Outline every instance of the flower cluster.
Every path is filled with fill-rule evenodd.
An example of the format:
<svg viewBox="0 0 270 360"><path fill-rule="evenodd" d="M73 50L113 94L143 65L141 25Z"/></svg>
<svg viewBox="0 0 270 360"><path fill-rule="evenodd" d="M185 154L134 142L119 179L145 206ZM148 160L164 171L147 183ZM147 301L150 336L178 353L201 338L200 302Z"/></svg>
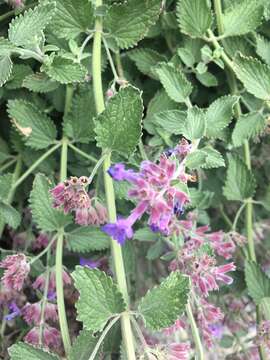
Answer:
<svg viewBox="0 0 270 360"><path fill-rule="evenodd" d="M22 289L24 282L28 275L30 270L30 266L25 255L21 253L19 254L7 256L0 264L0 267L6 269L2 278L2 283L6 289L11 289L19 291Z"/></svg>
<svg viewBox="0 0 270 360"><path fill-rule="evenodd" d="M179 228L184 238L184 243L178 254L177 258L170 263L170 271L179 270L190 277L192 286L192 292L194 296L194 310L197 314L197 322L207 346L211 347L215 338L219 337L222 331L222 323L224 316L220 309L207 301L206 299L211 292L219 289L219 283L230 285L233 281L232 277L228 275L229 272L237 270L233 262L227 263L222 265L218 265L216 255L222 256L226 260L231 258L236 248L233 236L227 235L220 231L209 233L209 226L196 227L196 216L190 212L187 220L183 220L179 222Z"/></svg>
<svg viewBox="0 0 270 360"><path fill-rule="evenodd" d="M140 219L145 213L149 215L148 224L153 232L160 232L166 236L170 235L174 232L175 224L184 211L184 207L189 201L189 197L182 189L182 185L188 181L193 181L195 178L185 173L184 160L191 148L189 143L183 139L177 147L161 155L158 164L147 160L142 162L140 167L140 171L136 172L131 169L125 169L125 165L120 163L111 167L108 171L111 177L117 181L127 181L133 185L127 195L136 201L137 205L131 212L130 216L127 219L119 218L116 223L106 224L102 230L123 245L126 239L131 239L133 235L133 231L132 227L136 221Z"/></svg>
<svg viewBox="0 0 270 360"><path fill-rule="evenodd" d="M266 350L270 352L270 320L266 320L264 321L263 321L259 324L257 334L257 341L258 345L262 345L264 346Z"/></svg>
<svg viewBox="0 0 270 360"><path fill-rule="evenodd" d="M75 212L75 222L80 225L99 225L104 224L107 220L107 212L105 207L100 203L96 199L92 205L92 200L86 190L86 188L89 184L89 180L86 176L79 177L81 178L73 177L65 181L60 183L56 186L50 191L53 198L53 206L56 208L63 208L65 213L70 213Z"/></svg>

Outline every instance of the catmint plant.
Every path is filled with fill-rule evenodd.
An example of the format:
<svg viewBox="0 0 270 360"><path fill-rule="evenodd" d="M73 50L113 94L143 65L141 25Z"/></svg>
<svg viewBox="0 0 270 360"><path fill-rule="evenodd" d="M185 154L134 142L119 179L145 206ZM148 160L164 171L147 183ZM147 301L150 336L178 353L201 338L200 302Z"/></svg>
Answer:
<svg viewBox="0 0 270 360"><path fill-rule="evenodd" d="M2 359L135 360L240 360L244 359L265 360L270 359L270 321L269 212L270 208L269 163L270 69L270 6L266 0L43 0L4 1L0 4L0 281L1 355Z"/></svg>

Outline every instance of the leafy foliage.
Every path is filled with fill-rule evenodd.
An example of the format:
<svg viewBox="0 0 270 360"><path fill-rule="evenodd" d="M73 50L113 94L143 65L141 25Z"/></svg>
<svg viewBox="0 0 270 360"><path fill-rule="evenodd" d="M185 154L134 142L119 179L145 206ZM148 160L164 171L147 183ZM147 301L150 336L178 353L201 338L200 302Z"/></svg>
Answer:
<svg viewBox="0 0 270 360"><path fill-rule="evenodd" d="M21 216L20 214L15 208L8 204L0 201L0 215L1 220L3 219L8 225L14 229L16 229L19 225L21 221Z"/></svg>
<svg viewBox="0 0 270 360"><path fill-rule="evenodd" d="M68 357L68 360L89 360L90 357L93 351L98 339L97 337L94 337L92 332L85 329L83 329L77 337L74 343L73 344L71 351ZM95 360L98 358L96 356Z"/></svg>
<svg viewBox="0 0 270 360"><path fill-rule="evenodd" d="M72 251L81 253L93 251L98 251L106 249L109 247L109 237L103 232L98 228L91 226L85 226L83 227L78 227L71 231L66 233L67 247Z"/></svg>
<svg viewBox="0 0 270 360"><path fill-rule="evenodd" d="M32 360L54 360L61 359L56 355L48 352L39 348L34 347L26 343L20 342L16 344L9 348L9 354L11 358L11 360L23 360L27 358L27 359Z"/></svg>
<svg viewBox="0 0 270 360"><path fill-rule="evenodd" d="M141 96L139 90L131 86L123 88L110 100L106 109L98 117L96 121L95 131L97 136L96 137L98 146L129 155L134 151L141 137L141 125L143 108Z"/></svg>
<svg viewBox="0 0 270 360"><path fill-rule="evenodd" d="M199 108L195 106L187 110L187 118L185 123L183 127L183 134L187 139L192 140L201 138L205 133L206 125L205 113L204 110Z"/></svg>
<svg viewBox="0 0 270 360"><path fill-rule="evenodd" d="M207 169L220 167L224 167L225 163L223 158L221 154L216 150L209 146L208 146L201 149L195 151L189 154L187 158L186 164L189 168L193 169L196 168L203 168Z"/></svg>
<svg viewBox="0 0 270 360"><path fill-rule="evenodd" d="M189 289L189 282L188 278L183 276L180 272L172 272L161 284L148 291L144 298L142 298L138 308L140 313L142 314L147 327L153 330L158 330L173 325L176 320L184 310L187 302Z"/></svg>
<svg viewBox="0 0 270 360"><path fill-rule="evenodd" d="M113 282L112 278L108 276L103 272L98 270L92 270L88 268L78 266L72 274L76 287L80 293L80 297L76 305L78 313L78 320L82 321L86 329L94 331L102 330L108 320L112 317L126 310L126 306L123 299L117 287Z"/></svg>
<svg viewBox="0 0 270 360"><path fill-rule="evenodd" d="M263 299L270 296L270 279L262 270L259 265L254 262L250 261L247 261L245 265L245 277L248 289L249 294L253 299L257 305L259 305Z"/></svg>
<svg viewBox="0 0 270 360"><path fill-rule="evenodd" d="M265 127L265 120L263 116L259 113L257 112L247 114L243 115L238 119L235 127L232 134L232 139L234 146L239 146L243 144L245 140L249 140L249 139L259 135L261 134Z"/></svg>
<svg viewBox="0 0 270 360"><path fill-rule="evenodd" d="M23 86L31 91L39 93L45 93L50 92L58 88L59 84L55 81L51 80L45 73L35 73L29 75L24 78L23 82Z"/></svg>

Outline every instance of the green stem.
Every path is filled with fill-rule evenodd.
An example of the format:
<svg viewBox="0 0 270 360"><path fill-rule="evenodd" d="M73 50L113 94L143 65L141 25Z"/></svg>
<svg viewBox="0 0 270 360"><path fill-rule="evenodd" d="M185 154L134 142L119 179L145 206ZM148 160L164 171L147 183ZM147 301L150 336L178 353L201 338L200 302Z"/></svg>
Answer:
<svg viewBox="0 0 270 360"><path fill-rule="evenodd" d="M34 170L50 155L61 146L61 143L58 143L52 147L39 158L34 164L30 166L26 172L19 178L17 180L12 186L12 189L16 189Z"/></svg>
<svg viewBox="0 0 270 360"><path fill-rule="evenodd" d="M106 336L110 330L119 319L120 317L120 315L117 316L111 320L107 326L102 333L91 355L89 359L89 360L93 360L95 359L99 349Z"/></svg>
<svg viewBox="0 0 270 360"><path fill-rule="evenodd" d="M45 249L36 256L30 260L29 265L31 265L40 258L47 253L48 253L56 239L56 236L54 236Z"/></svg>
<svg viewBox="0 0 270 360"><path fill-rule="evenodd" d="M50 251L47 252L46 269L46 275L44 288L43 297L41 308L41 314L39 326L39 345L42 346L43 339L43 335L45 322L45 312L47 301L49 285L50 273L50 268L49 264L50 258Z"/></svg>
<svg viewBox="0 0 270 360"><path fill-rule="evenodd" d="M124 79L125 77L123 68L121 60L121 57L119 52L118 51L115 55L115 60L118 74L121 79Z"/></svg>
<svg viewBox="0 0 270 360"><path fill-rule="evenodd" d="M99 161L96 158L86 153L75 146L73 144L69 143L68 145L73 151L77 153L83 157L84 157L94 163L96 163Z"/></svg>
<svg viewBox="0 0 270 360"><path fill-rule="evenodd" d="M3 172L17 161L17 158L14 158L8 162L1 167L0 169L0 173L1 173Z"/></svg>
<svg viewBox="0 0 270 360"><path fill-rule="evenodd" d="M102 31L103 27L101 18L97 18L95 22L95 32L93 44L92 75L93 73L93 86L97 115L104 111L105 107L103 93L101 71L101 53ZM115 274L119 288L127 304L129 303L129 299L125 272L121 246L116 241L111 238L111 249ZM107 171L111 165L110 154L109 152L103 161L103 172L106 197L108 212L108 220L112 223L116 222L116 215L115 196L112 178L108 175ZM128 360L136 360L133 338L129 313L127 312L121 314L121 321L122 335L127 355ZM96 7L102 6L102 0L96 0Z"/></svg>
<svg viewBox="0 0 270 360"><path fill-rule="evenodd" d="M112 72L114 76L114 81L117 82L119 81L119 77L116 70L111 54L108 46L106 41L104 37L102 38L103 42L107 55L110 65Z"/></svg>
<svg viewBox="0 0 270 360"><path fill-rule="evenodd" d="M140 140L138 145L141 156L143 160L148 160L147 154L146 154L145 150L144 145L141 139Z"/></svg>
<svg viewBox="0 0 270 360"><path fill-rule="evenodd" d="M195 345L196 354L195 357L196 360L204 360L204 352L200 337L199 331L195 320L193 314L190 303L189 301L186 307L186 311L189 322L191 329L192 334Z"/></svg>
<svg viewBox="0 0 270 360"><path fill-rule="evenodd" d="M240 216L242 212L246 206L247 203L245 201L240 207L238 210L234 219L234 221L232 225L232 230L235 231L236 231L237 224Z"/></svg>
<svg viewBox="0 0 270 360"><path fill-rule="evenodd" d="M58 234L57 243L56 247L55 272L56 286L57 304L61 334L66 355L68 354L71 348L71 343L68 326L65 308L64 295L63 274L63 257L64 235L64 229L60 228ZM60 171L60 182L63 182L67 177L67 171L68 149L68 139L65 137L63 137L62 142L61 156ZM68 113L70 108L73 92L73 86L67 86L66 91L66 97L64 117Z"/></svg>

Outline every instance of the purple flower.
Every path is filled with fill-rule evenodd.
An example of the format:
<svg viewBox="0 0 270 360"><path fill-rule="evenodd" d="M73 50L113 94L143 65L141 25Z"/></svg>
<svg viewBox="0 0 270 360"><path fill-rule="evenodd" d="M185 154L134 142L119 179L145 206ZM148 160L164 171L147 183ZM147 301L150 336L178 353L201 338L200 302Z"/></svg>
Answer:
<svg viewBox="0 0 270 360"><path fill-rule="evenodd" d="M0 264L0 268L1 267L6 269L2 278L3 285L8 289L13 289L19 291L22 289L25 280L30 270L30 266L25 255L21 253L19 254L7 256Z"/></svg>
<svg viewBox="0 0 270 360"><path fill-rule="evenodd" d="M80 257L80 265L82 266L86 266L92 269L96 268L100 265L100 261L94 261L90 259L85 259L87 258Z"/></svg>
<svg viewBox="0 0 270 360"><path fill-rule="evenodd" d="M124 181L122 180L132 181L136 176L135 172L133 170L129 169L130 170L125 170L125 165L121 163L119 163L112 166L108 169L109 176L110 175L114 180L119 181Z"/></svg>
<svg viewBox="0 0 270 360"><path fill-rule="evenodd" d="M142 202L137 205L137 206L131 213L129 217L125 219L118 219L116 223L106 224L106 225L102 227L102 232L103 231L113 238L115 240L121 245L123 245L127 239L131 239L133 236L133 231L132 227L135 222L140 218L147 209L148 205L147 202Z"/></svg>
<svg viewBox="0 0 270 360"><path fill-rule="evenodd" d="M9 314L8 314L3 318L7 321L13 320L15 317L20 316L21 312L21 310L20 310L15 302L13 302L8 306L9 310Z"/></svg>

